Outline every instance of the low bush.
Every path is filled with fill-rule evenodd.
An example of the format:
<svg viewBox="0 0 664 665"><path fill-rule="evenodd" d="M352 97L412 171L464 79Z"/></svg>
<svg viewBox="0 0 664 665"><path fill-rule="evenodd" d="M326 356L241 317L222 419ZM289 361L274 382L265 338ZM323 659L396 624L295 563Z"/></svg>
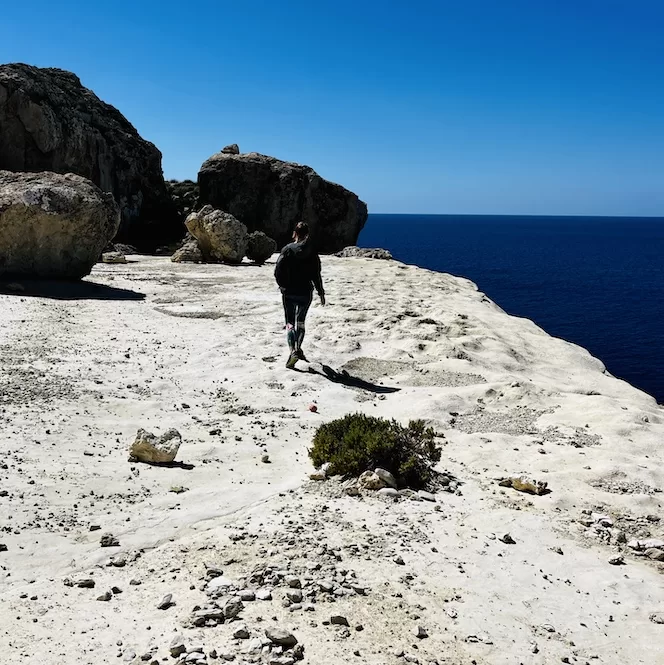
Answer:
<svg viewBox="0 0 664 665"><path fill-rule="evenodd" d="M357 476L365 471L380 467L387 469L395 476L399 485L417 489L427 486L434 478L433 466L441 460L441 449L436 445L434 429L426 428L422 420L411 421L406 428L394 420L388 420L357 413L321 425L316 432L309 455L316 468L329 462L328 475Z"/></svg>

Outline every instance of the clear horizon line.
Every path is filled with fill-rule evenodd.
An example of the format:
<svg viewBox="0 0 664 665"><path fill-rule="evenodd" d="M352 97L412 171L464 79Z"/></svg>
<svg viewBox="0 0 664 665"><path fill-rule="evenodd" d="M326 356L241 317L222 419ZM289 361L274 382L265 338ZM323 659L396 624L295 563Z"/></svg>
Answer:
<svg viewBox="0 0 664 665"><path fill-rule="evenodd" d="M513 214L509 213L406 213L370 212L367 215L398 216L426 216L449 217L531 217L554 218L589 218L612 219L660 219L664 220L664 214L660 215L633 215L625 214L621 215L581 214L539 214L517 213Z"/></svg>

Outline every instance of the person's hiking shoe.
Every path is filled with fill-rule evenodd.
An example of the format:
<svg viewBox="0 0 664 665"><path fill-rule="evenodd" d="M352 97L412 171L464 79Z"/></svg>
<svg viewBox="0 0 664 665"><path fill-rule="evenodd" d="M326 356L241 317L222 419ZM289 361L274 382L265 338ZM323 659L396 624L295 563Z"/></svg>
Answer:
<svg viewBox="0 0 664 665"><path fill-rule="evenodd" d="M297 362L299 360L297 352L293 351L290 355L289 358L286 363L286 368L289 369L294 369Z"/></svg>
<svg viewBox="0 0 664 665"><path fill-rule="evenodd" d="M308 363L309 362L301 348L296 351L298 359Z"/></svg>

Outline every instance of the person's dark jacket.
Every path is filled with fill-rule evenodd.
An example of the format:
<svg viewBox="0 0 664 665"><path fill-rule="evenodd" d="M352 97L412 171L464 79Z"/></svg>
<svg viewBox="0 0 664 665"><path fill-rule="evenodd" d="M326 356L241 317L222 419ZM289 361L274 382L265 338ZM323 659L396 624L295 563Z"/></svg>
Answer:
<svg viewBox="0 0 664 665"><path fill-rule="evenodd" d="M319 257L308 241L290 243L283 248L277 262L275 274L280 271L282 261L286 263L288 276L288 285L279 287L284 295L310 295L315 287L319 296L324 294L321 275L321 265Z"/></svg>

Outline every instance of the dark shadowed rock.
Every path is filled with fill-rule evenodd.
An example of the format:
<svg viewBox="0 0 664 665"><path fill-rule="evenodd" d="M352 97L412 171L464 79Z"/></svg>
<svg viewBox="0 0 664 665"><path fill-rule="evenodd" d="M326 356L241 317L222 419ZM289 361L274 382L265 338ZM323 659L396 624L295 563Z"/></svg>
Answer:
<svg viewBox="0 0 664 665"><path fill-rule="evenodd" d="M345 258L352 257L370 258L375 259L391 260L394 258L388 250L377 248L362 248L355 246L351 246L343 249L335 254L336 256Z"/></svg>
<svg viewBox="0 0 664 665"><path fill-rule="evenodd" d="M0 170L0 274L56 279L78 279L89 274L111 237L116 233L119 223L119 209L112 196L101 191L89 180L73 174L39 173L16 173Z"/></svg>
<svg viewBox="0 0 664 665"><path fill-rule="evenodd" d="M222 153L229 154L234 154L236 155L240 153L239 147L238 144L232 144L225 146L221 151Z"/></svg>
<svg viewBox="0 0 664 665"><path fill-rule="evenodd" d="M19 171L74 173L88 178L103 190L113 194L121 209L121 223L117 239L147 250L183 236L182 222L166 188L161 167L161 152L152 144L142 139L136 130L117 109L103 102L91 91L83 86L76 75L59 69L39 68L23 64L0 65L0 169Z"/></svg>
<svg viewBox="0 0 664 665"><path fill-rule="evenodd" d="M230 213L245 225L250 232L262 231L275 240L280 248L291 241L293 229L298 222L303 221L310 224L312 239L319 252L332 253L354 244L367 219L367 206L354 194L341 186L323 179L310 167L283 161L257 153L231 154L222 152L212 156L202 165L198 179L200 190L199 205L207 204Z"/></svg>
<svg viewBox="0 0 664 665"><path fill-rule="evenodd" d="M199 211L188 216L185 223L188 230L198 242L204 261L209 262L220 261L230 263L240 263L246 254L248 238L246 226L238 221L233 215L213 208L207 204Z"/></svg>
<svg viewBox="0 0 664 665"><path fill-rule="evenodd" d="M256 231L248 235L248 242L246 254L249 259L260 265L261 265L277 251L277 243L271 238L262 232Z"/></svg>
<svg viewBox="0 0 664 665"><path fill-rule="evenodd" d="M181 181L175 180L168 180L166 184L167 189L177 209L178 213L183 221L189 213L196 210L199 192L198 184L191 180L185 180Z"/></svg>

